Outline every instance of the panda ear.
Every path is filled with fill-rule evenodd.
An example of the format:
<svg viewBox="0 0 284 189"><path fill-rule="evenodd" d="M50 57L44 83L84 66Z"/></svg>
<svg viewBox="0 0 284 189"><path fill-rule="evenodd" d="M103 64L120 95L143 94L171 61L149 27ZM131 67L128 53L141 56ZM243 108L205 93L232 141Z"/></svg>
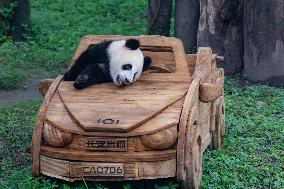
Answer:
<svg viewBox="0 0 284 189"><path fill-rule="evenodd" d="M125 46L130 49L133 50L137 50L139 48L140 44L140 42L136 39L130 39L126 40Z"/></svg>
<svg viewBox="0 0 284 189"><path fill-rule="evenodd" d="M152 59L150 57L146 56L144 58L143 71L143 72L149 69L150 65L151 65Z"/></svg>

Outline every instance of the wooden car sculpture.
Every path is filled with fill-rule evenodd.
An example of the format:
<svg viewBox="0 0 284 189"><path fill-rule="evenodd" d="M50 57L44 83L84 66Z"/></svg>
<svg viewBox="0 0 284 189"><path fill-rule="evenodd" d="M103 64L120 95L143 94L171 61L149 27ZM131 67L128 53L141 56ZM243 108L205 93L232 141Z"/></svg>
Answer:
<svg viewBox="0 0 284 189"><path fill-rule="evenodd" d="M143 73L136 83L126 87L118 87L111 83L102 84L91 86L83 90L75 90L71 81L62 81L62 76L58 76L55 80L42 80L39 85L40 92L45 96L37 117L32 142L32 171L34 176L45 175L69 181L81 180L110 181L150 179L174 177L181 182L183 188L199 188L202 172L202 153L209 146L211 150L221 147L221 140L224 133L224 98L223 94L224 72L222 68L217 68L217 62L223 58L211 53L211 48L199 48L197 54L186 54L180 40L171 37L153 36L124 37L120 36L84 36L81 41L72 60L72 62L91 44L95 44L105 40L135 38L140 41L143 54L152 58L151 69Z"/></svg>

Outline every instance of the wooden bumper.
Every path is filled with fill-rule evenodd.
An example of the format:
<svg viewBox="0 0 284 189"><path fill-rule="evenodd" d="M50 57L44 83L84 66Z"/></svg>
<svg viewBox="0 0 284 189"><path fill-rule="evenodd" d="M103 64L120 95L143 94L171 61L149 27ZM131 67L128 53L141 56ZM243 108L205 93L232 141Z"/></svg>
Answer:
<svg viewBox="0 0 284 189"><path fill-rule="evenodd" d="M161 178L176 177L176 160L175 156L170 159L162 160L162 158L158 161L154 161L154 159L150 159L151 157L147 159L144 158L144 161L138 161L116 162L111 161L112 159L107 158L110 162L87 161L78 161L66 160L48 157L44 155L40 155L40 172L45 175L73 182L74 181L83 179L87 180L100 181L112 181L129 180L152 179ZM131 160L136 160L132 155Z"/></svg>

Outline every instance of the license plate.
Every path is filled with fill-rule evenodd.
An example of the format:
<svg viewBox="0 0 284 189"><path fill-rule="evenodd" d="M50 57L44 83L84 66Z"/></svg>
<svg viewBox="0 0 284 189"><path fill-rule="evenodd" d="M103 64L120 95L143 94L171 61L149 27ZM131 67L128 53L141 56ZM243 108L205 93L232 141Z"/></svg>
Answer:
<svg viewBox="0 0 284 189"><path fill-rule="evenodd" d="M123 177L124 175L124 170L123 163L82 163L82 176L87 176L106 177Z"/></svg>
<svg viewBox="0 0 284 189"><path fill-rule="evenodd" d="M127 151L127 138L123 138L105 137L86 137L85 140L85 149L89 151Z"/></svg>

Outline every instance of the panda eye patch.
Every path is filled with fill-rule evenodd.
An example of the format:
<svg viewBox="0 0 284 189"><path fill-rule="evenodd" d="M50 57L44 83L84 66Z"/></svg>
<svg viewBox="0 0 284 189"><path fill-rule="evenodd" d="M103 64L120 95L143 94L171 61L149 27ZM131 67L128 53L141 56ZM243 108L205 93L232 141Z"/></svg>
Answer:
<svg viewBox="0 0 284 189"><path fill-rule="evenodd" d="M132 65L130 64L124 64L122 67L123 70L131 70L132 69Z"/></svg>

